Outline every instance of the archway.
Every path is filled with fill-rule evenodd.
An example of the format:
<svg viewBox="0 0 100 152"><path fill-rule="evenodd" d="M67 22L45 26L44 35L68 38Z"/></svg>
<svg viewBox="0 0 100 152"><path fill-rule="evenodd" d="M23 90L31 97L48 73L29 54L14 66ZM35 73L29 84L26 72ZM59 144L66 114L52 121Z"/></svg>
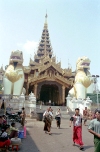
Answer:
<svg viewBox="0 0 100 152"><path fill-rule="evenodd" d="M48 84L43 84L45 85L42 85L40 93L40 101L44 102L44 104L46 104L50 102L51 102L52 105L59 105L59 90L57 85L53 84L52 85Z"/></svg>

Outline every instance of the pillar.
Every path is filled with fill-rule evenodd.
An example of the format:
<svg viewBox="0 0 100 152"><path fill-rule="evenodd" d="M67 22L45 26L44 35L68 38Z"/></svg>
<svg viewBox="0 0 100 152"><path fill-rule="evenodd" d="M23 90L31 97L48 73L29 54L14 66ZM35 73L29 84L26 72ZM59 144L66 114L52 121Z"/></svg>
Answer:
<svg viewBox="0 0 100 152"><path fill-rule="evenodd" d="M37 98L37 86L39 85L35 84L34 87L34 93Z"/></svg>
<svg viewBox="0 0 100 152"><path fill-rule="evenodd" d="M28 95L29 83L27 81L26 88L26 95Z"/></svg>
<svg viewBox="0 0 100 152"><path fill-rule="evenodd" d="M64 105L65 101L65 86L62 86L62 102Z"/></svg>
<svg viewBox="0 0 100 152"><path fill-rule="evenodd" d="M62 88L63 87L59 86L59 105L62 105Z"/></svg>

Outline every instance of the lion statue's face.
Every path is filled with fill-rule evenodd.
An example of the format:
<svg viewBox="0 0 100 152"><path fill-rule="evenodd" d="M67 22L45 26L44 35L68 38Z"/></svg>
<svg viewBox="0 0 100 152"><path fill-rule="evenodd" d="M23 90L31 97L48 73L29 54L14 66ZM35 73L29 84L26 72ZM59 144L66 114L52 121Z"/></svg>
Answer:
<svg viewBox="0 0 100 152"><path fill-rule="evenodd" d="M90 62L89 58L84 56L85 57L78 58L77 63L76 61L76 66L77 70L81 69L85 70L83 69L90 69L90 64L91 60Z"/></svg>
<svg viewBox="0 0 100 152"><path fill-rule="evenodd" d="M23 62L23 55L22 51L16 50L17 51L12 51L9 62L9 64L13 64L13 63L17 62L17 64L22 64Z"/></svg>

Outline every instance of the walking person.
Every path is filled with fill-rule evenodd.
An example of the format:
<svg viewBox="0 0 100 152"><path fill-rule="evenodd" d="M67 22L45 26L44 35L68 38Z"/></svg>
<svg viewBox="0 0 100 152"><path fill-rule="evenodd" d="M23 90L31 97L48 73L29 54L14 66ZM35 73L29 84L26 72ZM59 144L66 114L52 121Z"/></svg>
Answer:
<svg viewBox="0 0 100 152"><path fill-rule="evenodd" d="M23 106L22 111L22 112L20 116L21 116L21 124L24 128L25 122L25 116L26 118L25 108Z"/></svg>
<svg viewBox="0 0 100 152"><path fill-rule="evenodd" d="M51 134L51 124L53 115L49 107L44 113L43 115L44 119L44 129L45 133L49 134L50 136Z"/></svg>
<svg viewBox="0 0 100 152"><path fill-rule="evenodd" d="M81 151L82 150L84 149L82 139L82 118L80 114L79 113L79 108L77 108L75 109L75 113L70 119L70 128L72 124L73 121L73 142L74 142L73 146L75 146L75 144L79 145Z"/></svg>
<svg viewBox="0 0 100 152"><path fill-rule="evenodd" d="M52 115L53 115L53 110L50 106L49 108L51 108L49 110L51 111ZM51 118L51 128L52 126L53 116Z"/></svg>
<svg viewBox="0 0 100 152"><path fill-rule="evenodd" d="M94 141L95 151L93 152L100 152L100 110L97 110L95 115L96 119L91 120L88 127L88 131L92 134L94 135Z"/></svg>
<svg viewBox="0 0 100 152"><path fill-rule="evenodd" d="M88 117L90 121L91 120L93 119L93 113L90 109L88 113L89 115Z"/></svg>
<svg viewBox="0 0 100 152"><path fill-rule="evenodd" d="M58 110L56 112L56 116L55 116L57 127L58 128L60 129L61 119L61 113L59 107Z"/></svg>
<svg viewBox="0 0 100 152"><path fill-rule="evenodd" d="M96 110L94 111L92 119L96 119L96 112L98 112L98 109L94 109Z"/></svg>
<svg viewBox="0 0 100 152"><path fill-rule="evenodd" d="M85 109L83 111L84 125L86 126L86 124L88 117L88 111L86 106Z"/></svg>

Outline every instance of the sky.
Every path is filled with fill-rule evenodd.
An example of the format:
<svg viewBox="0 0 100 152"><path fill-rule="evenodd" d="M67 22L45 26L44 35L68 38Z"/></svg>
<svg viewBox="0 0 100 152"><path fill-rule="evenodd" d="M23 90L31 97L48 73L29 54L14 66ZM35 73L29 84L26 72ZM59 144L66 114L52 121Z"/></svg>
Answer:
<svg viewBox="0 0 100 152"><path fill-rule="evenodd" d="M90 73L96 75L100 75L100 0L0 0L0 66L4 66L9 64L9 58L12 50L19 50L23 51L24 61L23 65L28 66L29 64L30 57L33 58L38 46L39 40L40 40L45 20L45 15L47 10L48 18L48 28L50 36L51 43L53 48L54 55L56 55L58 61L61 61L62 65L62 68L68 68L68 62L70 63L73 71L75 71L76 67L76 62L78 57L87 56L91 61L90 69Z"/></svg>

